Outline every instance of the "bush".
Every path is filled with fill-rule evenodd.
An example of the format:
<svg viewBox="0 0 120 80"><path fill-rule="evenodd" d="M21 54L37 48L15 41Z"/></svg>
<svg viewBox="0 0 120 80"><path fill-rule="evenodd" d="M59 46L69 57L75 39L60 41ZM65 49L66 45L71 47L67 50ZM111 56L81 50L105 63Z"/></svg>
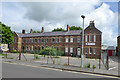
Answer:
<svg viewBox="0 0 120 80"><path fill-rule="evenodd" d="M65 53L63 51L57 51L57 56L61 56Z"/></svg>
<svg viewBox="0 0 120 80"><path fill-rule="evenodd" d="M87 66L87 68L90 68L90 63L88 63Z"/></svg>
<svg viewBox="0 0 120 80"><path fill-rule="evenodd" d="M36 59L40 59L38 55L35 56Z"/></svg>
<svg viewBox="0 0 120 80"><path fill-rule="evenodd" d="M93 65L92 68L95 69L96 67L97 66Z"/></svg>
<svg viewBox="0 0 120 80"><path fill-rule="evenodd" d="M13 49L12 53L16 53L17 51L17 50L13 48Z"/></svg>
<svg viewBox="0 0 120 80"><path fill-rule="evenodd" d="M76 57L76 54L74 53L70 53L72 54L71 57Z"/></svg>
<svg viewBox="0 0 120 80"><path fill-rule="evenodd" d="M92 66L93 70L94 73L94 69L97 67L94 65Z"/></svg>

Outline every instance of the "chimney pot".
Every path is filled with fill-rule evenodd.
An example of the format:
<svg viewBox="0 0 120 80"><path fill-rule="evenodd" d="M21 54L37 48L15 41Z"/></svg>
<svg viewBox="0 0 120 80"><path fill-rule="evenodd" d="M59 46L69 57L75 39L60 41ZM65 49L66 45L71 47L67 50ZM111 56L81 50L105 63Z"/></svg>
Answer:
<svg viewBox="0 0 120 80"><path fill-rule="evenodd" d="M94 21L90 21L90 27L94 27Z"/></svg>
<svg viewBox="0 0 120 80"><path fill-rule="evenodd" d="M42 27L42 34L44 31L44 27Z"/></svg>
<svg viewBox="0 0 120 80"><path fill-rule="evenodd" d="M67 31L70 31L70 27L71 26L67 25Z"/></svg>
<svg viewBox="0 0 120 80"><path fill-rule="evenodd" d="M25 34L25 30L22 30L22 33Z"/></svg>
<svg viewBox="0 0 120 80"><path fill-rule="evenodd" d="M30 33L33 33L33 30L31 28Z"/></svg>

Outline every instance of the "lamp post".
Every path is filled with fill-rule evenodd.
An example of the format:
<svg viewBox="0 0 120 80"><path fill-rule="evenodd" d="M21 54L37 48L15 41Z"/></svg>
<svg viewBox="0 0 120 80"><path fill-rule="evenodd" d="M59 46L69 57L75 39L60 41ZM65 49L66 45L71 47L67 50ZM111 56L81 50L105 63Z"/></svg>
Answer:
<svg viewBox="0 0 120 80"><path fill-rule="evenodd" d="M83 27L82 40L82 48L81 61L81 66L83 69L83 58L84 46L84 20L85 16L83 15L80 16L83 18Z"/></svg>

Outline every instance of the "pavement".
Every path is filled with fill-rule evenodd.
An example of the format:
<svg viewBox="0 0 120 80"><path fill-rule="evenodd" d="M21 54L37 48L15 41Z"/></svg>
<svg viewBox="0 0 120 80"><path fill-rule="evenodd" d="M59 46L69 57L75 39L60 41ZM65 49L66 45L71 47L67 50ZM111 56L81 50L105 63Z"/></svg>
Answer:
<svg viewBox="0 0 120 80"><path fill-rule="evenodd" d="M8 54L8 57L14 57L14 59L7 59L3 58L3 62L7 63L18 64L22 65L35 66L47 68L60 70L69 71L76 72L80 72L94 74L105 75L103 76L111 77L109 76L116 78L118 77L118 70L116 69L107 70L103 67L105 66L101 64L102 65L101 69L96 68L93 72L93 69L89 68L80 68L80 60L82 59L78 58L74 58L70 57L70 64L69 66L65 66L66 63L67 65L67 57L63 57L56 59L55 60L55 64L53 64L51 59L49 59L49 64L47 64L47 58L44 59L44 57L40 56L39 55L40 59L38 60L32 60L34 59L33 54L25 54L25 56L26 56L28 60L26 62L23 56L21 61L19 61L16 57L19 55L17 54ZM89 63L97 65L98 68L99 62L98 64L99 60L97 59L84 59L84 62L85 60L84 65L86 61L86 63Z"/></svg>

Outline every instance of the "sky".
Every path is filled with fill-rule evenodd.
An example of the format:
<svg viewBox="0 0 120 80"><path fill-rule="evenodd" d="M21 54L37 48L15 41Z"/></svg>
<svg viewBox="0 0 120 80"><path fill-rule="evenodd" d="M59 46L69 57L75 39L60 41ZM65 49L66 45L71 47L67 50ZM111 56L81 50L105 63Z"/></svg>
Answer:
<svg viewBox="0 0 120 80"><path fill-rule="evenodd" d="M10 26L12 31L20 32L21 33L24 28L29 34L30 29L41 31L42 27L44 27L46 33L47 32L52 30L55 28L61 28L66 29L68 24L71 26L78 26L82 27L82 20L81 15L85 15L85 29L88 25L89 26L90 21L94 20L95 24L95 27L102 31L102 44L111 46L115 46L117 45L118 27L118 12L119 14L118 9L118 2L100 2L100 0L93 0L90 2L91 1L83 2L2 2L2 19L0 16L0 21L8 26ZM120 20L120 15L119 18Z"/></svg>

